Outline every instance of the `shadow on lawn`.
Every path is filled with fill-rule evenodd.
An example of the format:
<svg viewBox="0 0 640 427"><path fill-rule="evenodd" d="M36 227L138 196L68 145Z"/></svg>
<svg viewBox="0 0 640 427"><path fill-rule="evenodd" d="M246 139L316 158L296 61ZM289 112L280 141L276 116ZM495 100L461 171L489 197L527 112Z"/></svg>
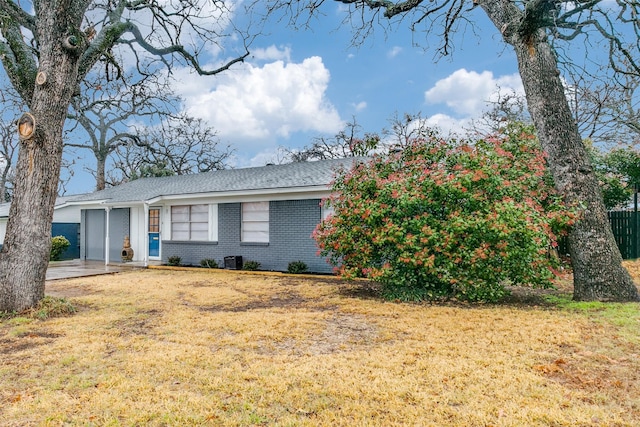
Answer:
<svg viewBox="0 0 640 427"><path fill-rule="evenodd" d="M430 301L418 301L412 303L416 304L439 305L453 305L462 307L503 306L529 307L534 308L555 306L554 299L548 296L553 296L565 299L571 299L572 290L571 280L563 277L558 279L556 284L556 288L546 289L535 288L520 286L507 286L509 294L500 301L495 303L470 302L460 301L453 298L446 298ZM344 297L372 300L383 300L381 285L374 282L357 282L341 281L339 293ZM389 302L399 302L391 300Z"/></svg>

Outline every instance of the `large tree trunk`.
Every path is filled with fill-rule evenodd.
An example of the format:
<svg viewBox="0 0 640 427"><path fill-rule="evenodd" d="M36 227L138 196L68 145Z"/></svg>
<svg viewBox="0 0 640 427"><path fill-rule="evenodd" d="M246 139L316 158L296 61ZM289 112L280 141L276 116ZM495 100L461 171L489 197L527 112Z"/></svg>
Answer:
<svg viewBox="0 0 640 427"><path fill-rule="evenodd" d="M638 291L630 276L621 264L622 259L614 239L602 199L600 188L566 98L561 80L556 57L543 30L523 31L524 13L508 0L481 2L491 20L501 32L506 42L513 46L517 56L520 74L524 85L529 110L537 130L543 149L548 153L548 162L556 187L568 203L581 205L582 215L569 234L570 255L574 273L574 300L622 301L639 301Z"/></svg>
<svg viewBox="0 0 640 427"><path fill-rule="evenodd" d="M36 11L38 22L39 57L38 70L46 74L46 83L35 86L30 100L24 95L30 92L23 87L21 94L29 106L36 125L33 137L20 142L14 194L9 217L4 245L0 254L0 311L20 311L33 306L44 296L45 274L48 265L51 241L51 225L58 186L62 151L62 131L69 103L76 85L77 67L77 56L64 48L62 42L67 35L68 28L79 28L82 12L74 19L67 2L44 2Z"/></svg>

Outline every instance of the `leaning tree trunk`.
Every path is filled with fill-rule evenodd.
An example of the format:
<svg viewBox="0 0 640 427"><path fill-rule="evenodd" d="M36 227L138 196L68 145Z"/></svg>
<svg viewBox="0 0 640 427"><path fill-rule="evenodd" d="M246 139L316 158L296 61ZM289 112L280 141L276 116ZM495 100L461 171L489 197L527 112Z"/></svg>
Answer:
<svg viewBox="0 0 640 427"><path fill-rule="evenodd" d="M32 97L25 96L32 91L23 85L19 91L29 106L31 115L35 120L35 129L30 138L21 139L16 170L14 196L11 206L4 244L0 256L0 311L20 311L33 306L44 296L45 276L49 259L51 240L51 225L58 186L62 151L62 131L69 103L76 85L77 67L77 56L63 47L63 41L67 36L66 32L70 27L77 28L81 21L71 22L71 14L65 2L53 3L45 2L36 10L37 18L39 47L38 70L25 70L33 75ZM40 85L35 83L36 72L40 72L38 81Z"/></svg>
<svg viewBox="0 0 640 427"><path fill-rule="evenodd" d="M572 228L569 237L570 256L574 274L574 300L623 301L639 301L638 291L629 274L621 264L622 258L613 236L602 199L599 185L566 98L561 80L556 57L543 30L537 29L535 23L525 22L525 15L510 0L484 1L482 6L508 43L514 47L518 60L519 70L525 90L529 110L537 130L539 139L548 156L548 164L556 186L567 202L581 207L582 217Z"/></svg>

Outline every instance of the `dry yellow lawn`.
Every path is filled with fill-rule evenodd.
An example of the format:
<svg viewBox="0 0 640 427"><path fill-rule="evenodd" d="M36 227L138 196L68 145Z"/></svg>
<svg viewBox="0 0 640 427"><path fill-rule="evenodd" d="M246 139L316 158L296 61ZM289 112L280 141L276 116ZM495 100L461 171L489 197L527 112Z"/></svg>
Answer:
<svg viewBox="0 0 640 427"><path fill-rule="evenodd" d="M182 271L147 270L49 283L47 294L66 297L79 309L75 315L38 321L20 316L0 322L0 426L58 425L109 426L184 425L239 426L258 425L283 426L640 426L640 311L638 304L612 305L627 315L610 318L608 308L563 308L530 302L480 306L456 304L422 305L383 302L357 290L360 286L326 278L247 274L208 270Z"/></svg>

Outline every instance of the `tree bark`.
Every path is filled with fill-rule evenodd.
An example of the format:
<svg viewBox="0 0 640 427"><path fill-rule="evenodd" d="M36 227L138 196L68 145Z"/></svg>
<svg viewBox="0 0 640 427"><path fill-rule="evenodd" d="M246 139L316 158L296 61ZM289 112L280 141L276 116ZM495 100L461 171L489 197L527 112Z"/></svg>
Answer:
<svg viewBox="0 0 640 427"><path fill-rule="evenodd" d="M106 157L100 153L96 152L96 158L97 162L96 171L96 191L104 190L106 187L105 171L106 163Z"/></svg>
<svg viewBox="0 0 640 427"><path fill-rule="evenodd" d="M81 3L57 2L36 3L36 13L38 21L37 36L39 43L38 71L46 73L46 83L39 85L34 84L32 97L25 96L26 90L21 92L35 120L35 130L32 137L20 142L14 196L11 206L4 245L0 254L0 311L20 311L33 306L44 296L45 276L48 264L51 242L51 225L57 193L63 144L63 127L69 103L75 88L78 65L78 56L64 48L63 41L67 36L68 28L78 28L84 11L71 9L81 7Z"/></svg>
<svg viewBox="0 0 640 427"><path fill-rule="evenodd" d="M524 13L508 0L481 2L483 8L496 27L501 31L505 41L514 47L530 113L538 132L539 139L548 156L548 162L556 187L568 203L580 206L582 215L570 232L569 239L570 253L574 274L574 299L593 301L640 301L638 291L629 274L621 264L622 258L614 239L602 199L600 188L566 98L561 80L556 57L543 30L524 25Z"/></svg>

